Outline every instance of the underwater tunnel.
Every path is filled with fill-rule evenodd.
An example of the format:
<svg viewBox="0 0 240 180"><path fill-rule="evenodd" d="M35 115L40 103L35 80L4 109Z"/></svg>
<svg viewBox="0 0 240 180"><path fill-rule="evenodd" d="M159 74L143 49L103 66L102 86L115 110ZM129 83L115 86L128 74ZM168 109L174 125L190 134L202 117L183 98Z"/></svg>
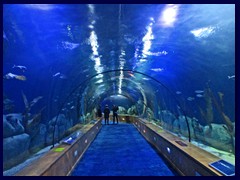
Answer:
<svg viewBox="0 0 240 180"><path fill-rule="evenodd" d="M188 176L211 175L224 176L235 175L235 4L78 4L3 4L3 172L4 176L32 175L39 176L45 175L110 176L143 175L171 176L183 175ZM112 109L114 105L118 106L119 124L113 126L113 113ZM105 125L103 112L107 104L110 110L110 125ZM99 107L102 113L101 118L97 114ZM101 163L101 169L95 170Z"/></svg>

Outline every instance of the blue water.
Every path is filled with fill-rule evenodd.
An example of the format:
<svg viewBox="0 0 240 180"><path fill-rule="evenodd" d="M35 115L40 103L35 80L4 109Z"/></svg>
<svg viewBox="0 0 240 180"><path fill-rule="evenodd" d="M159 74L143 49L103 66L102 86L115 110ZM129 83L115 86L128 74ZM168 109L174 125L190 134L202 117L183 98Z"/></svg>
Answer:
<svg viewBox="0 0 240 180"><path fill-rule="evenodd" d="M35 106L36 110L47 104L48 119L57 113L53 100L58 96L62 97L57 102L58 106L77 84L94 74L105 71L120 68L140 71L158 79L174 92L181 91L183 100L188 106L194 108L189 112L189 116L196 116L202 121L200 115L193 112L200 104L204 109L203 100L197 98L192 102L187 101L187 97L195 96L194 90L204 90L208 81L215 94L219 91L224 93L225 110L233 122L235 118L234 111L235 87L235 80L229 80L227 76L234 75L235 71L235 10L234 5L203 5L195 4L189 5L177 5L173 6L177 13L172 26L165 26L161 19L163 11L169 6L164 4L130 5L126 4L104 5L87 5L83 4L77 5L60 5L56 4L50 5L3 5L4 46L3 51L3 74L10 73L21 74L27 76L27 81L22 82L11 80L3 82L3 91L15 104L15 112L25 111L21 95L21 90L31 99L41 95L45 98ZM104 84L103 88L98 88L99 84L94 84L101 78L95 78L82 86L89 86L93 89L97 89L98 93L88 108L93 109L96 102L100 103L109 94L118 94L119 84L108 80L115 74L106 74L103 80ZM139 91L136 86L128 81L123 80L122 85L123 94L132 97L137 101L141 94L135 98L132 89ZM146 92L152 92L154 88L158 88L158 84L154 82L150 86L148 81L143 81L144 76L135 75L134 81L139 82ZM190 32L202 28L210 28L209 34L205 33L200 38L195 36ZM14 64L28 67L27 72L22 72L18 69L11 69ZM57 71L66 75L67 79L52 78ZM94 30L96 37L96 42L91 44L90 36ZM144 37L151 43L147 53L143 50L147 48ZM163 72L155 72L150 69L163 68ZM149 26L153 30L151 35L147 36ZM87 92L87 98L93 97L92 93ZM100 64L96 62L98 57L100 60ZM78 90L81 95L83 90ZM160 54L165 51L168 54ZM153 102L147 105L152 106Z"/></svg>
<svg viewBox="0 0 240 180"><path fill-rule="evenodd" d="M198 123L193 132L190 136L197 141L214 140L217 136L224 137L219 144L207 142L205 143L210 146L224 147L224 151L232 151L236 144L231 140L235 138L235 125L231 125L223 118L223 114L229 118L231 122L235 123L235 4L91 4L3 4L3 95L4 99L3 114L8 115L12 113L23 114L23 119L33 119L37 113L41 113L40 119L34 125L37 130L41 123L46 127L38 131L45 135L29 136L31 144L41 141L37 137L49 137L53 132L50 121L59 114L64 114L66 122L71 121L73 127L76 123L89 121L94 119L94 109L100 105L103 109L107 103L111 109L114 103L121 109L125 108L125 112L134 112L142 118L159 122L164 121L172 127L173 123L181 119L179 127L187 127L182 118L182 114ZM215 123L219 128L225 127L222 131L214 128L210 139L204 130L211 126L210 123ZM197 95L195 91L204 91L209 86L214 98L210 99L202 93ZM6 78L9 73L20 76L25 76L26 80ZM118 131L121 126L103 127L103 132L114 128ZM108 170L100 169L100 174L111 172L111 167L107 166ZM151 149L140 149L139 153L152 153ZM14 65L26 66L26 71L14 67ZM115 164L119 166L125 162L118 159ZM142 171L132 171L128 174L141 173ZM113 169L116 175L123 172ZM202 134L200 139L196 136L198 132ZM28 133L25 128L20 133ZM38 96L42 98L34 102ZM15 133L13 132L8 136L12 137ZM221 101L219 93L223 94ZM41 145L47 145L44 140ZM23 122L19 119L19 126ZM229 140L225 142L225 135ZM136 151L136 145L132 151ZM152 172L147 170L145 174ZM148 164L146 158L144 163Z"/></svg>
<svg viewBox="0 0 240 180"><path fill-rule="evenodd" d="M78 164L76 166L72 173L72 176L172 176L176 175L168 166L166 163L136 129L132 124L121 123L117 125L104 125L99 133L96 138L89 147Z"/></svg>
<svg viewBox="0 0 240 180"><path fill-rule="evenodd" d="M3 90L4 100L8 100L12 107L8 107L4 105L3 114L18 113L26 113L27 109L22 94L24 92L29 104L37 97L43 97L32 106L29 112L32 119L42 109L40 122L48 127L48 123L51 119L59 114L64 114L67 120L72 120L75 124L79 122L79 115L88 116L88 120L94 120L93 111L98 105L102 105L102 110L107 103L111 108L114 103L126 109L126 113L134 104L137 110L136 114L144 118L158 121L162 120L162 111L169 111L176 119L183 114L191 118L195 117L198 123L204 127L211 123L215 123L225 127L227 123L222 116L222 111L229 118L231 122L235 122L235 78L227 78L235 75L235 4L177 4L173 5L161 4L26 4L3 4L3 76L9 73L25 76L27 80L9 79L3 79ZM209 86L220 108L213 104L213 111L209 113L207 118L207 105L204 97L197 97L195 91L202 90ZM18 68L13 68L14 65L26 66L27 70L23 71ZM224 94L221 102L218 91ZM227 136L235 132L227 132ZM200 113L200 108L204 113ZM114 72L107 71L118 70ZM234 129L230 127L230 131Z"/></svg>

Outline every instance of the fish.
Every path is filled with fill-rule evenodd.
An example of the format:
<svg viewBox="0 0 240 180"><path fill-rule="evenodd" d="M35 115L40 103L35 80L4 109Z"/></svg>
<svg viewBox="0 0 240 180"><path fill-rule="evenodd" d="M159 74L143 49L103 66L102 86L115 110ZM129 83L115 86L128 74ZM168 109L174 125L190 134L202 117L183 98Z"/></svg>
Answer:
<svg viewBox="0 0 240 180"><path fill-rule="evenodd" d="M231 75L233 76L228 76L228 79L235 79L235 75Z"/></svg>
<svg viewBox="0 0 240 180"><path fill-rule="evenodd" d="M195 93L204 93L204 91L202 90L195 90Z"/></svg>
<svg viewBox="0 0 240 180"><path fill-rule="evenodd" d="M63 79L67 79L67 77L65 75L61 74L59 78Z"/></svg>
<svg viewBox="0 0 240 180"><path fill-rule="evenodd" d="M204 96L205 95L199 94L195 94L197 95L195 96L200 98Z"/></svg>
<svg viewBox="0 0 240 180"><path fill-rule="evenodd" d="M150 70L157 72L161 72L165 69L161 68L154 68Z"/></svg>
<svg viewBox="0 0 240 180"><path fill-rule="evenodd" d="M58 77L58 75L60 79L67 79L67 77L63 74L62 74L59 72L57 72L57 73L52 76L54 77Z"/></svg>
<svg viewBox="0 0 240 180"><path fill-rule="evenodd" d="M24 66L19 65L15 65L11 68L18 68L24 71L26 71L28 69Z"/></svg>
<svg viewBox="0 0 240 180"><path fill-rule="evenodd" d="M177 93L178 95L183 93L180 91L176 91L176 95Z"/></svg>
<svg viewBox="0 0 240 180"><path fill-rule="evenodd" d="M18 75L11 73L9 73L3 76L4 79L16 79L24 81L26 80L26 77L22 75Z"/></svg>
<svg viewBox="0 0 240 180"><path fill-rule="evenodd" d="M196 98L190 97L188 97L187 99L188 101L192 101Z"/></svg>
<svg viewBox="0 0 240 180"><path fill-rule="evenodd" d="M52 76L54 77L62 75L60 74L62 73L58 72L57 73Z"/></svg>

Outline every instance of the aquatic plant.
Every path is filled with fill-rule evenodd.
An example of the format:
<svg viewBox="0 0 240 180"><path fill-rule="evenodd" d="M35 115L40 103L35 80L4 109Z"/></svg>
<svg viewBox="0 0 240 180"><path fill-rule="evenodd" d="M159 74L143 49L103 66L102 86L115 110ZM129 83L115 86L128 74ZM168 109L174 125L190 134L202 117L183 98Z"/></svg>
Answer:
<svg viewBox="0 0 240 180"><path fill-rule="evenodd" d="M25 128L26 133L27 133L33 137L38 133L39 129L40 129L39 124L41 120L41 116L42 112L46 107L46 106L42 108L39 112L40 113L35 114L31 120L28 120L28 121Z"/></svg>
<svg viewBox="0 0 240 180"><path fill-rule="evenodd" d="M31 109L39 100L43 98L42 96L39 96L35 98L29 103L27 99L25 94L22 91L23 102L24 100L25 109L23 115L23 119L22 123L25 129L27 129L28 123L28 122L30 119L30 111ZM35 116L34 116L36 120L39 117L38 114ZM45 108L41 108L43 109L39 112L41 113L41 111Z"/></svg>
<svg viewBox="0 0 240 180"><path fill-rule="evenodd" d="M222 120L225 124L223 127L229 135L230 137L232 146L231 150L235 155L235 140L234 127L229 117L225 114L224 109L223 96L225 95L221 92L218 92L219 101L218 99L217 99L210 88L208 83L207 82L207 87L204 91L204 97L206 105L206 111L203 111L199 106L200 113L205 121L206 121L209 127L209 128L205 134L206 135L210 135L210 134L212 130L213 115L213 107L215 107L217 112L219 113Z"/></svg>
<svg viewBox="0 0 240 180"><path fill-rule="evenodd" d="M213 121L213 111L212 100L210 94L211 91L209 87L207 87L204 91L204 98L206 105L206 111L204 111L199 105L198 107L201 115L206 122L209 127L209 129L208 133L210 133L212 129L212 125L211 124Z"/></svg>
<svg viewBox="0 0 240 180"><path fill-rule="evenodd" d="M220 104L219 102L215 96L213 94L211 90L210 89L209 94L215 106L223 121L226 125L223 125L224 128L229 135L231 139L232 146L232 150L235 155L234 138L235 140L234 135L235 137L234 132L234 127L230 119L225 113L223 107L224 109L223 96L224 94L220 92L218 92L219 97L220 101Z"/></svg>

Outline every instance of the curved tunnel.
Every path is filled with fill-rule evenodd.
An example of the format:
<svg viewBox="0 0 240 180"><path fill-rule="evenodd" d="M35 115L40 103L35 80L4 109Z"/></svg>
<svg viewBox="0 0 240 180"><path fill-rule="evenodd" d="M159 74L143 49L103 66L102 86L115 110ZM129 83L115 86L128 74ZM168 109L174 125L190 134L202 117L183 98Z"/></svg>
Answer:
<svg viewBox="0 0 240 180"><path fill-rule="evenodd" d="M94 75L84 80L79 84L68 94L66 98L60 106L56 119L53 132L53 146L55 145L54 140L55 128L58 120L59 114L65 110L64 106L67 106L67 102L79 101L81 93L82 95L83 102L85 102L84 97L92 97L91 99L87 99L90 103L81 103L82 111L80 114L84 114L91 113L92 110L97 108L96 104L102 106L101 101L106 104L110 104L111 109L114 104L120 106L119 102L121 99L120 97L122 96L132 101L131 103L136 105L139 100L138 106L143 110L139 113L137 113L139 117L144 117L145 112L149 120L154 119L154 115L156 119L162 119L159 112L162 109L168 110L176 113L176 109L178 109L178 114L175 114L176 117L183 114L186 121L188 132L188 137L190 142L191 138L189 126L186 115L179 101L171 90L159 81L152 77L143 73L136 71L120 69L115 70L111 70ZM146 79L147 82L151 80L160 85L153 86L159 88L156 90L152 89L148 92L142 86L146 86L146 85L135 81L135 74L144 76L141 80ZM97 86L91 87L92 80L103 82L94 77L102 77L106 74L112 74L108 81L103 84ZM175 104L175 106L169 107L166 106L166 100L162 99L160 101L160 95L156 96L152 96L148 93L152 93L152 92L164 94L163 98L166 97L170 103ZM122 88L118 86L126 86L127 84L122 81L129 81L134 84L134 86L128 85L132 88L136 85L136 90L130 90L129 88ZM133 94L135 97L137 92L142 95L142 98L136 99L134 101ZM149 104L148 102L147 96L154 99L158 98L158 101L155 105L151 99L149 99ZM153 113L146 112L148 107L155 110L157 113L153 114ZM102 96L106 99L114 95L115 97L105 102L101 97ZM126 73L130 76L124 78L124 73ZM127 114L127 110L119 113L123 114ZM117 73L121 74L118 76L112 76ZM103 87L108 85L109 89ZM122 107L127 108L123 103ZM86 85L85 89L81 89ZM78 107L75 111L79 111ZM174 100L176 102L170 102ZM164 104L165 106L159 105ZM130 93L132 91L135 93ZM100 92L99 94L95 92ZM133 80L130 79L133 78ZM115 80L118 79L118 81ZM102 88L102 90L99 89ZM136 111L139 112L139 110Z"/></svg>
<svg viewBox="0 0 240 180"><path fill-rule="evenodd" d="M113 104L118 105L120 115L135 116L167 131L202 147L207 146L206 150L212 153L211 148L216 148L226 160L235 163L235 6L231 4L110 4L65 4L3 4L3 105L4 147L4 166L6 170L19 163L30 154L48 146L53 146L62 139L66 137L66 132L77 124L86 125L96 119L96 111L99 105L103 109L107 103L112 109ZM18 146L17 137L28 146L21 148L22 156L15 159L8 153L11 143L10 138L14 138L14 143ZM19 152L13 152L17 156Z"/></svg>

